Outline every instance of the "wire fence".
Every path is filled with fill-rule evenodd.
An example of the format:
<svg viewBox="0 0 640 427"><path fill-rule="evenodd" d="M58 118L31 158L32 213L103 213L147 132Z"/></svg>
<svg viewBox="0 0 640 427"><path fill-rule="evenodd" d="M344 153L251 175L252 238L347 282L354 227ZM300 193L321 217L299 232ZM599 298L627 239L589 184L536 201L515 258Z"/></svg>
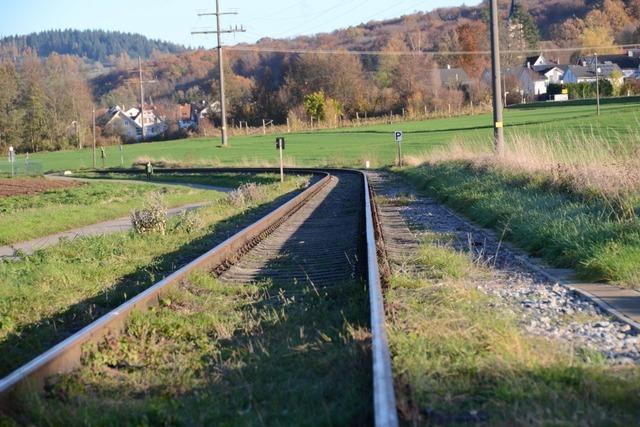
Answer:
<svg viewBox="0 0 640 427"><path fill-rule="evenodd" d="M43 174L43 167L42 163L33 161L16 161L12 163L7 160L0 162L0 177L23 176L38 176Z"/></svg>

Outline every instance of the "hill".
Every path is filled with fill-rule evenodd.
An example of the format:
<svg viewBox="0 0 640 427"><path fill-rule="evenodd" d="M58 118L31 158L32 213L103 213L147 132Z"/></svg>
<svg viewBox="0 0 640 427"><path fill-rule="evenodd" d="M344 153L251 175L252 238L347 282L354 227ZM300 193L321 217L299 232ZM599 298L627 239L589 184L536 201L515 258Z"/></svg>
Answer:
<svg viewBox="0 0 640 427"><path fill-rule="evenodd" d="M62 55L74 55L94 61L105 63L111 59L125 54L132 58L149 58L154 51L162 53L179 53L188 50L183 46L163 41L149 39L142 35L114 31L92 30L51 30L25 35L11 36L0 39L0 48L13 48L18 52L31 50L41 57L46 57L54 53Z"/></svg>

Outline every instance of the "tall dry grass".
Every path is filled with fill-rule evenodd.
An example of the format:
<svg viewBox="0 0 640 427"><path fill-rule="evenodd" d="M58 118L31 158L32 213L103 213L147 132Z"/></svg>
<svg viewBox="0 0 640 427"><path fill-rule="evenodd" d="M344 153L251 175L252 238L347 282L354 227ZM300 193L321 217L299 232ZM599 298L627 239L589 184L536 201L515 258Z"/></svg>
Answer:
<svg viewBox="0 0 640 427"><path fill-rule="evenodd" d="M408 157L405 163L413 165L433 164L448 161L464 161L474 168L495 170L526 176L564 191L570 192L588 199L596 197L610 204L615 213L624 217L635 216L635 206L640 194L640 130L635 130L621 135L612 131L604 135L591 132L536 135L526 134L512 134L507 138L504 153L500 156L495 155L490 141L469 141L457 140L447 147L437 149L429 153Z"/></svg>

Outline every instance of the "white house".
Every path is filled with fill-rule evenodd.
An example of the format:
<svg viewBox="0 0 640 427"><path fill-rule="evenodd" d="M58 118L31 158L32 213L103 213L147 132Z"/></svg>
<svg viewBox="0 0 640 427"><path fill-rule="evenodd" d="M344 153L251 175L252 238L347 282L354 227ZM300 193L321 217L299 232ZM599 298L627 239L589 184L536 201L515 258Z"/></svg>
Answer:
<svg viewBox="0 0 640 427"><path fill-rule="evenodd" d="M127 110L120 106L116 106L109 109L102 120L103 129L111 133L117 134L128 140L134 140L139 141L143 139L143 125L144 127L144 139L152 139L157 137L164 133L168 128L168 126L163 118L157 116L153 106L147 106L144 110L144 116L142 119L139 108L134 107Z"/></svg>
<svg viewBox="0 0 640 427"><path fill-rule="evenodd" d="M547 93L548 79L545 75L530 68L523 66L518 75L518 79L520 83L521 88L528 97L538 97Z"/></svg>
<svg viewBox="0 0 640 427"><path fill-rule="evenodd" d="M563 78L563 83L592 83L596 81L596 69L592 66L584 65L568 65ZM622 84L624 79L624 75L619 67L615 64L609 64L599 64L600 71L597 75L602 79L606 79L615 84Z"/></svg>

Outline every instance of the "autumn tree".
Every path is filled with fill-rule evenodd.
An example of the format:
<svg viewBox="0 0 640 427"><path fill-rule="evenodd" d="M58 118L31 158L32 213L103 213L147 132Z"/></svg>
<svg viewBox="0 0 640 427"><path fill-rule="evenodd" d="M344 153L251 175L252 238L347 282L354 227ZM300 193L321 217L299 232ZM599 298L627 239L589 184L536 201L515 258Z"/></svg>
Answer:
<svg viewBox="0 0 640 427"><path fill-rule="evenodd" d="M17 108L19 97L19 85L18 74L13 63L3 60L0 64L0 148L3 150L10 145L18 146L19 136L18 132L20 119L22 111Z"/></svg>
<svg viewBox="0 0 640 427"><path fill-rule="evenodd" d="M25 112L21 127L22 129L24 143L21 149L25 151L37 152L45 149L52 148L50 137L50 117L47 112L45 95L38 83L32 81L29 85L23 100L23 107Z"/></svg>
<svg viewBox="0 0 640 427"><path fill-rule="evenodd" d="M459 44L461 50L467 52L473 52L482 50L488 37L488 28L482 21L471 21L457 27L456 32ZM478 78L487 64L486 60L483 56L475 54L464 54L459 56L458 62L459 66L463 68L468 75L473 78Z"/></svg>
<svg viewBox="0 0 640 427"><path fill-rule="evenodd" d="M347 113L353 114L366 108L367 98L366 99L367 87L365 77L359 57L345 53L337 55L326 55L306 54L296 59L289 74L286 78L285 84L288 101L291 105L296 105L301 103L306 95L315 92L322 91L329 97L339 102Z"/></svg>

